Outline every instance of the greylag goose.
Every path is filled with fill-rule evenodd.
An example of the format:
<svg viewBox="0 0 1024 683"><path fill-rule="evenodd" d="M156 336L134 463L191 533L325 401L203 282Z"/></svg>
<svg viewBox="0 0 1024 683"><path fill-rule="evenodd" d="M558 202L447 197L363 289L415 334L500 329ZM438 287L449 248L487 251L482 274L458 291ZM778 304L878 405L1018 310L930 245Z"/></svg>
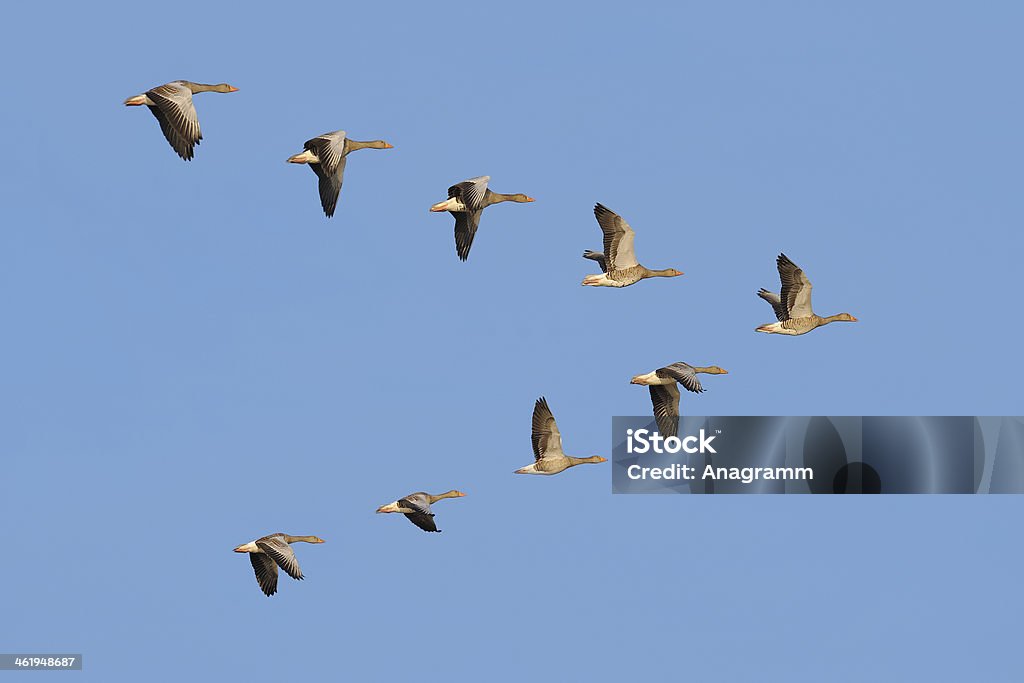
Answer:
<svg viewBox="0 0 1024 683"><path fill-rule="evenodd" d="M857 318L848 313L841 313L826 317L817 316L812 310L811 303L812 285L805 273L790 260L784 253L780 253L776 260L781 282L781 295L762 289L757 292L758 296L769 303L777 316L778 322L761 325L755 329L760 332L789 335L801 335L821 326L837 321L857 322Z"/></svg>
<svg viewBox="0 0 1024 683"><path fill-rule="evenodd" d="M434 515L431 511L430 505L444 499L463 497L467 495L457 490L451 490L444 493L435 495L424 492L418 492L410 494L394 502L382 506L377 509L376 513L402 513L414 524L421 529L428 532L440 532L434 521Z"/></svg>
<svg viewBox="0 0 1024 683"><path fill-rule="evenodd" d="M584 278L582 285L591 286L626 287L647 278L656 277L675 277L684 274L672 268L660 270L651 270L639 264L636 258L634 247L635 232L619 215L599 203L594 208L595 216L602 230L604 239L604 250L601 254L588 250L583 253L584 257L598 262L603 272L599 275L589 275Z"/></svg>
<svg viewBox="0 0 1024 683"><path fill-rule="evenodd" d="M248 553L258 584L267 597L272 596L277 592L278 572L278 565L293 579L300 580L304 578L293 550L289 545L295 542L318 544L324 543L324 539L314 536L293 536L282 533L274 533L236 547L233 552Z"/></svg>
<svg viewBox="0 0 1024 683"><path fill-rule="evenodd" d="M554 475L574 466L585 463L598 463L607 462L606 458L599 456L580 458L567 455L563 452L560 432L545 397L540 397L536 402L533 412L531 440L536 462L515 471L516 474Z"/></svg>
<svg viewBox="0 0 1024 683"><path fill-rule="evenodd" d="M324 214L329 218L334 215L336 206L342 185L347 155L353 151L361 149L392 149L392 145L382 140L364 142L348 139L344 129L320 135L304 142L304 152L292 156L287 159L288 163L308 164L319 180L319 193Z"/></svg>
<svg viewBox="0 0 1024 683"><path fill-rule="evenodd" d="M185 161L193 159L194 148L203 139L197 114L193 104L193 94L203 92L217 92L224 93L235 92L239 89L225 83L210 85L181 80L177 80L154 88L125 100L125 106L137 106L146 105L157 119L165 137L173 149Z"/></svg>
<svg viewBox="0 0 1024 683"><path fill-rule="evenodd" d="M534 202L534 199L523 194L504 194L492 192L487 186L491 176L479 176L451 186L448 190L448 200L434 204L430 209L431 212L449 211L455 219L455 240L457 255L463 261L467 260L479 224L483 209L494 204L509 201L520 203Z"/></svg>
<svg viewBox="0 0 1024 683"><path fill-rule="evenodd" d="M679 411L680 394L677 383L694 393L700 393L704 391L696 373L715 374L729 374L726 370L716 366L701 367L678 362L642 375L634 376L629 383L649 386L650 393L659 434L665 437L678 435Z"/></svg>

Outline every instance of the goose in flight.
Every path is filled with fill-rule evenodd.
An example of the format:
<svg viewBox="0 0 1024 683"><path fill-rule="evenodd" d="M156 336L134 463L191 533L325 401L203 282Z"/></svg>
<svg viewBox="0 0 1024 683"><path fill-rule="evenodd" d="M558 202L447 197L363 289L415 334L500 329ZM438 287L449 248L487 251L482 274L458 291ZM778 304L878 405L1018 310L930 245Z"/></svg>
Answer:
<svg viewBox="0 0 1024 683"><path fill-rule="evenodd" d="M826 317L817 316L812 310L811 303L812 285L805 273L790 260L784 253L780 253L776 260L781 282L781 294L777 294L761 288L756 294L771 305L779 322L761 325L755 329L760 332L789 335L801 335L821 326L837 321L857 322L857 318L848 313L841 313Z"/></svg>
<svg viewBox="0 0 1024 683"><path fill-rule="evenodd" d="M451 490L442 494L434 495L424 492L418 492L410 494L396 501L378 508L376 513L403 513L414 524L421 529L428 532L440 532L435 523L434 519L435 515L431 511L430 505L444 499L463 497L467 495L457 490Z"/></svg>
<svg viewBox="0 0 1024 683"><path fill-rule="evenodd" d="M697 374L727 374L729 372L717 366L700 367L678 362L642 375L634 376L629 383L649 386L650 393L659 434L665 437L678 436L679 410L680 394L677 383L693 393L700 393L704 391Z"/></svg>
<svg viewBox="0 0 1024 683"><path fill-rule="evenodd" d="M235 92L239 89L225 83L210 85L181 80L177 80L154 88L125 100L125 106L137 106L146 105L157 119L164 135L170 145L182 159L187 161L193 158L195 146L200 144L202 137L197 113L193 104L193 94L203 92L217 92L224 93Z"/></svg>
<svg viewBox="0 0 1024 683"><path fill-rule="evenodd" d="M455 240L457 255L463 261L467 260L484 209L494 204L509 201L520 203L534 202L534 199L523 194L504 194L492 192L487 186L491 176L479 176L448 187L448 200L434 204L430 209L431 212L449 211L455 218Z"/></svg>
<svg viewBox="0 0 1024 683"><path fill-rule="evenodd" d="M319 180L319 193L323 210L328 218L333 217L342 185L347 156L350 152L361 149L390 149L394 146L382 140L364 142L348 139L344 129L320 135L305 142L303 152L287 158L288 163L308 164Z"/></svg>
<svg viewBox="0 0 1024 683"><path fill-rule="evenodd" d="M267 597L277 593L278 565L293 579L300 580L304 578L293 550L290 545L295 542L304 542L314 544L324 543L324 539L314 536L293 536L282 533L274 533L236 547L233 552L248 553L258 584Z"/></svg>
<svg viewBox="0 0 1024 683"><path fill-rule="evenodd" d="M675 277L684 274L676 269L651 270L639 264L634 251L635 232L620 216L598 202L593 210L604 236L604 252L600 253L588 250L583 253L584 258L596 261L603 271L601 275L587 275L581 284L589 286L626 287L647 278L656 277Z"/></svg>
<svg viewBox="0 0 1024 683"><path fill-rule="evenodd" d="M516 470L515 474L554 475L574 466L585 463L598 463L607 462L606 458L599 456L580 458L567 455L563 452L560 432L545 397L541 397L536 401L533 413L531 438L535 459L534 463Z"/></svg>

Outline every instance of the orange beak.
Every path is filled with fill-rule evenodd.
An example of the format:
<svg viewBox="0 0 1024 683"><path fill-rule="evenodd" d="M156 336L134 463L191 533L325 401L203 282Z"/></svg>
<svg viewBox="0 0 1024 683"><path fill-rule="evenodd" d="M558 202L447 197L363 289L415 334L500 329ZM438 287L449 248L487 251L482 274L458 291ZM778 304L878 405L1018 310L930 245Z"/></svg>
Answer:
<svg viewBox="0 0 1024 683"><path fill-rule="evenodd" d="M229 92L236 92L239 90L238 88L233 86L229 86L230 89Z"/></svg>
<svg viewBox="0 0 1024 683"><path fill-rule="evenodd" d="M242 553L240 552L247 552L241 548L243 547L241 546L235 547L234 552Z"/></svg>
<svg viewBox="0 0 1024 683"><path fill-rule="evenodd" d="M857 318L851 315L852 320L853 322L857 322L858 320Z"/></svg>
<svg viewBox="0 0 1024 683"><path fill-rule="evenodd" d="M536 201L534 198L528 197L526 198L526 202L532 202Z"/></svg>
<svg viewBox="0 0 1024 683"><path fill-rule="evenodd" d="M394 146L389 143L385 143L384 146L385 149L390 149L394 147Z"/></svg>

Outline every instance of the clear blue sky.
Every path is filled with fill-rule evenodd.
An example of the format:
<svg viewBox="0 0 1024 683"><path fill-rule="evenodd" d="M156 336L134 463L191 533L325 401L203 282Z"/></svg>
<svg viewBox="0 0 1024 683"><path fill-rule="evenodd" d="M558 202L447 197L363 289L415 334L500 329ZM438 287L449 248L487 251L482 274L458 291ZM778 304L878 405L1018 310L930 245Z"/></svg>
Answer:
<svg viewBox="0 0 1024 683"><path fill-rule="evenodd" d="M581 467L555 478L514 477L531 460L529 425L534 398L547 395L571 454L609 454L610 416L649 413L649 395L628 378L676 360L727 367L704 395L683 397L687 414L1019 414L1020 285L1023 7L1009 2L599 4L582 11L550 3L281 4L243 9L180 1L173 6L19 3L6 10L2 38L0 297L2 363L0 517L5 534L0 651L81 651L87 664L80 680L493 680L633 680L642 675L698 680L1006 680L1019 667L1022 497L756 497L611 496L609 465ZM783 250L813 279L818 312L850 311L861 320L792 339L755 334L772 312L753 292L778 284L773 257ZM239 93L196 97L205 139L190 164L175 157L148 111L121 106L124 98L177 78L239 86ZM618 291L579 286L593 266L579 255L602 244L591 206L600 200L634 225L641 262L686 273ZM335 219L322 217L312 172L283 163L309 137L341 127L357 139L387 139L396 149L353 154ZM468 264L455 258L450 216L427 213L454 181L491 174L493 190L536 196L536 203L488 208ZM265 599L235 545L273 531L324 536L327 544L296 548L307 581L282 580L279 595ZM427 534L374 508L415 490L468 492L435 508L442 534Z"/></svg>

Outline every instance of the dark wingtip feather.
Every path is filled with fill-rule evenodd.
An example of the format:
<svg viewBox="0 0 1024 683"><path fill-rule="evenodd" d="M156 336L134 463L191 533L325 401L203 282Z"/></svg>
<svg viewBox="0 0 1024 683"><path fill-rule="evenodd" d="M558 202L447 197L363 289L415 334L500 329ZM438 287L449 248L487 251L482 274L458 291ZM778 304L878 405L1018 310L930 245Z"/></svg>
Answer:
<svg viewBox="0 0 1024 683"><path fill-rule="evenodd" d="M337 202L336 198L333 202L329 202L325 204L322 203L322 207L327 218L332 218L336 212Z"/></svg>

